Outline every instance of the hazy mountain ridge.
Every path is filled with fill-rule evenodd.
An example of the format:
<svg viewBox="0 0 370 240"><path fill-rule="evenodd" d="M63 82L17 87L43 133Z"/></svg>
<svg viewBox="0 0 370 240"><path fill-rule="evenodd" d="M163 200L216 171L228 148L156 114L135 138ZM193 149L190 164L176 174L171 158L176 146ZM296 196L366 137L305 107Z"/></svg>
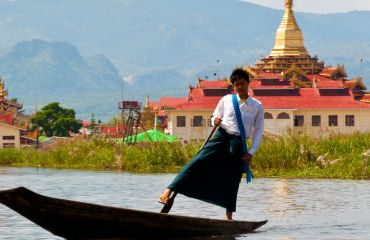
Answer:
<svg viewBox="0 0 370 240"><path fill-rule="evenodd" d="M121 97L123 87L123 96L129 98L134 97L143 102L147 94L155 101L161 96L187 95L187 85L195 83L198 77L211 76L218 70L220 78L228 74L234 65L253 64L263 55L268 55L274 44L275 33L284 12L234 0L157 0L153 1L137 0L104 0L52 1L22 0L12 1L0 0L0 29L2 33L0 40L0 51L3 55L0 62L0 75L5 76L10 93L13 97L24 98L24 102L32 102L35 95L53 94L53 87L57 84L60 95L54 97L76 109L81 114L87 115L93 111L97 114L114 114L116 103ZM370 22L370 12L360 12L356 11L342 14L321 14L295 13L297 21L303 32L306 46L311 55L318 54L319 59L331 65L344 64L350 77L356 77L363 73L368 87L370 83L369 59L370 53L370 35L366 23ZM31 57L27 55L9 56L11 52L21 52L11 48L17 43L37 38L46 40L51 45L63 42L73 48L63 47L64 53L44 49ZM129 84L121 81L123 76L133 77L133 83ZM67 93L77 90L68 88L69 84L77 88L79 97ZM94 96L98 96L105 101L110 101L112 105L104 107L105 102L99 102ZM40 50L43 43L33 43L32 48ZM46 87L41 92L37 92L41 87ZM31 48L24 52L33 53ZM360 62L360 58L364 59L362 66ZM216 58L221 61L216 65Z"/></svg>
<svg viewBox="0 0 370 240"><path fill-rule="evenodd" d="M28 1L4 2L9 8L0 12L13 19L9 25L24 26L24 31L36 38L65 41L77 46L84 56L103 53L111 59L123 74L130 73L138 74L137 70L125 69L125 66L134 65L143 72L146 68L157 67L179 67L190 68L209 66L219 57L224 64L252 63L257 60L260 54L268 54L274 43L274 35L284 12L234 0L221 0L183 1L179 0L133 1L125 1L107 0L103 2L88 0L73 1L67 2L42 1ZM370 16L369 12L352 12L344 14L318 14L296 13L298 22L303 31L307 46L310 52L324 58L333 53L331 45L324 49L319 48L322 42L354 41L350 36L366 40L370 39L370 35L363 23L368 21ZM14 43L14 36L9 36L13 41L6 41ZM17 12L16 17L8 12ZM370 52L368 48L365 53Z"/></svg>
<svg viewBox="0 0 370 240"><path fill-rule="evenodd" d="M86 99L85 95L98 95L103 94L107 97L110 93L116 95L120 93L121 85L121 79L116 68L102 55L91 58L85 59L81 56L77 49L71 45L63 42L48 42L41 40L34 40L18 43L11 51L0 60L0 72L5 81L11 97L15 97L24 103L26 110L33 109L36 101L40 104L45 104L52 101L59 101L73 107L75 102L85 102L85 109L92 105L107 102L105 98L95 99ZM86 103L86 100L91 101L91 103Z"/></svg>

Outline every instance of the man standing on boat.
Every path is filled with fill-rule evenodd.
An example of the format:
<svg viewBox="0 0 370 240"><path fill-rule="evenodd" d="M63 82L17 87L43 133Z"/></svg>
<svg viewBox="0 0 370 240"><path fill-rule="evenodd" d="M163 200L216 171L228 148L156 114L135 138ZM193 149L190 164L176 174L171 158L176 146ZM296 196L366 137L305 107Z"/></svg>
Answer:
<svg viewBox="0 0 370 240"><path fill-rule="evenodd" d="M247 181L250 181L252 176L249 168L249 164L253 156L257 150L262 140L264 119L264 110L261 102L248 95L249 85L249 74L239 67L233 71L230 77L230 80L236 93L235 95L230 94L223 97L219 102L213 114L212 121L215 126L220 126L215 135L187 165L183 167L174 180L162 194L159 201L164 204L167 204L170 197L173 192L180 193L184 195L214 204L226 208L226 219L232 220L232 215L236 210L236 202L239 185L244 169L247 174ZM246 146L245 139L251 137L253 142L251 146L247 151Z"/></svg>

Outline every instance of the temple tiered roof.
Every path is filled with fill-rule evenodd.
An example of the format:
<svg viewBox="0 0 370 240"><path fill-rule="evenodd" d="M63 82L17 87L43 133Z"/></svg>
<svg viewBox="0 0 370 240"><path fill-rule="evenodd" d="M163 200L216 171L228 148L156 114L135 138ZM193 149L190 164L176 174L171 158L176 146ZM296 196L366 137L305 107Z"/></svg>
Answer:
<svg viewBox="0 0 370 240"><path fill-rule="evenodd" d="M251 78L250 87L250 95L254 96L262 102L266 109L329 109L344 109L348 108L355 109L370 108L370 94L365 92L366 88L363 82L362 78L351 79L347 79L347 74L343 65L331 66L326 67L323 61L319 61L317 56L311 57L305 47L304 42L303 35L296 21L293 11L293 0L285 0L285 12L281 23L276 33L275 44L271 52L270 56L263 57L253 66L244 66L243 69L248 72ZM199 79L195 87L190 86L187 99L173 98L161 98L159 105L166 105L167 109L186 110L207 110L212 111L216 106L221 97L232 92L231 84L227 79L217 80L209 80Z"/></svg>
<svg viewBox="0 0 370 240"><path fill-rule="evenodd" d="M5 88L5 84L3 80L0 77L0 114L11 113L15 113L24 106L21 105L23 104L16 103L18 102L11 101L6 98L8 96L8 92Z"/></svg>
<svg viewBox="0 0 370 240"><path fill-rule="evenodd" d="M285 5L285 12L280 25L276 32L275 44L271 52L270 56L262 57L255 65L252 70L258 73L280 73L291 67L294 65L307 74L319 74L324 68L324 62L318 60L317 56L311 57L309 54L304 45L303 35L296 21L293 10L293 0L286 0Z"/></svg>

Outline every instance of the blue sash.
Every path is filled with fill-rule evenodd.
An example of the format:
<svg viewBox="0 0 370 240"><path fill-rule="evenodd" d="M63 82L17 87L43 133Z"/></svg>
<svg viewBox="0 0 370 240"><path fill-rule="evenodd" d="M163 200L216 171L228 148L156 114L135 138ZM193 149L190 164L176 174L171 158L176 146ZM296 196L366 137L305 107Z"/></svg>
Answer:
<svg viewBox="0 0 370 240"><path fill-rule="evenodd" d="M246 141L244 126L242 121L241 114L240 110L239 105L236 94L233 94L232 97L233 104L237 120L241 139L242 140L243 152L244 153L243 156L247 153L248 153ZM247 183L251 182L252 178L254 177L249 167L249 164L247 163L243 160L243 169L246 174L246 179Z"/></svg>

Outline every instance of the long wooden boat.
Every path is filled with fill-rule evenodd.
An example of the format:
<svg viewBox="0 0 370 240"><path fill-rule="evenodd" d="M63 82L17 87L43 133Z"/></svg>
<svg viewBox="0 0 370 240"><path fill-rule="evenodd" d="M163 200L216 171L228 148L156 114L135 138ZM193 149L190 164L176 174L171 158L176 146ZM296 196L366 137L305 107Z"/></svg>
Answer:
<svg viewBox="0 0 370 240"><path fill-rule="evenodd" d="M254 222L242 221L233 221L221 220L156 213L136 210L105 206L55 198L43 196L23 187L0 191L0 202L22 215L43 228L58 236L68 239L137 239L156 238L165 239L194 237L225 236L237 235L250 232L265 224L267 221Z"/></svg>

